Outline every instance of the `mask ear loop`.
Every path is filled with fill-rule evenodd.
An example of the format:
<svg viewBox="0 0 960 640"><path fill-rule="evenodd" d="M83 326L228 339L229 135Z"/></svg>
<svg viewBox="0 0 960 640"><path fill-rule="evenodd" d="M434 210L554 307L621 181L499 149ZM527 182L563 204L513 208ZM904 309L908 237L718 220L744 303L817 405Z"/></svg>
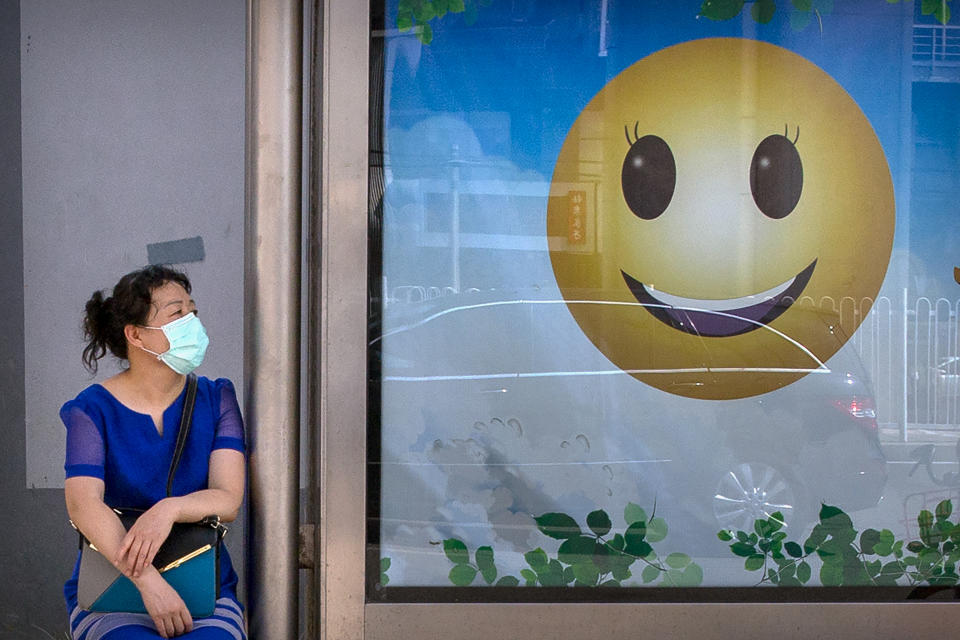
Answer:
<svg viewBox="0 0 960 640"><path fill-rule="evenodd" d="M142 346L134 345L140 349L152 355L159 361L163 362L162 355L156 352L154 352ZM155 327L140 325L137 327L144 329L159 330L163 331L163 327Z"/></svg>

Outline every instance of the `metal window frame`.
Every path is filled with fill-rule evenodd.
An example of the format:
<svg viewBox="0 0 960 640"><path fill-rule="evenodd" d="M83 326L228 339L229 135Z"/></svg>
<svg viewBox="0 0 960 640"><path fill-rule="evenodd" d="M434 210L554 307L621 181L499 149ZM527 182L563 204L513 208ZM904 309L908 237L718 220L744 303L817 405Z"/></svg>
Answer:
<svg viewBox="0 0 960 640"><path fill-rule="evenodd" d="M318 135L312 136L311 157L319 158L320 206L308 241L318 247L315 266L322 272L310 289L311 309L316 305L317 323L309 337L319 362L311 359L317 397L308 402L317 409L319 440L317 487L319 494L317 608L320 618L316 637L343 640L397 640L448 637L468 640L523 636L532 640L562 637L594 639L619 634L630 638L640 632L665 638L796 637L843 637L849 640L892 637L937 638L960 623L960 605L948 602L856 603L673 603L669 604L543 603L365 603L367 367L367 209L370 9L364 0L323 0L318 8L322 68L314 69L314 82L319 91Z"/></svg>

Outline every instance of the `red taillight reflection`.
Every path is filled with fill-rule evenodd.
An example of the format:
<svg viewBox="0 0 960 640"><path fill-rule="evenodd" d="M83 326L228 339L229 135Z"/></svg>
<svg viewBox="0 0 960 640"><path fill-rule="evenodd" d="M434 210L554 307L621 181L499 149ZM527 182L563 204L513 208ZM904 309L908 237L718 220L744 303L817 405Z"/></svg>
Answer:
<svg viewBox="0 0 960 640"><path fill-rule="evenodd" d="M834 405L846 413L860 426L865 429L872 431L878 431L878 424L876 418L876 409L874 401L872 397L857 397L853 397L834 401Z"/></svg>

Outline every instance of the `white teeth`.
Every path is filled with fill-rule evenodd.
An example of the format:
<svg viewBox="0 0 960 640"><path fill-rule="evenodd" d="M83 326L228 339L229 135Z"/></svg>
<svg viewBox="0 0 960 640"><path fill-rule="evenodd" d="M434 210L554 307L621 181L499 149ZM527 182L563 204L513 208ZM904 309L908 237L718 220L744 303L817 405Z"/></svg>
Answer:
<svg viewBox="0 0 960 640"><path fill-rule="evenodd" d="M789 288L796 278L796 275L786 281L765 291L738 298L722 299L698 299L682 297L657 290L653 285L642 285L649 295L661 302L672 307L683 309L714 311L726 312L741 309L767 301L776 297Z"/></svg>

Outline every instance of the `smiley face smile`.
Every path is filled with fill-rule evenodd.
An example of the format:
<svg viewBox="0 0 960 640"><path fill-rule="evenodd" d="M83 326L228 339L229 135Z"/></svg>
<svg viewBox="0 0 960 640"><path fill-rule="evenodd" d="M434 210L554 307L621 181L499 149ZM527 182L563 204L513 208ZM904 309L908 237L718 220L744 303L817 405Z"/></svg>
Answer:
<svg viewBox="0 0 960 640"><path fill-rule="evenodd" d="M704 337L726 337L744 334L767 324L783 314L801 294L812 276L817 260L792 278L766 291L735 299L705 300L686 298L662 292L640 282L621 270L624 280L636 299L646 310L663 323L677 330Z"/></svg>

